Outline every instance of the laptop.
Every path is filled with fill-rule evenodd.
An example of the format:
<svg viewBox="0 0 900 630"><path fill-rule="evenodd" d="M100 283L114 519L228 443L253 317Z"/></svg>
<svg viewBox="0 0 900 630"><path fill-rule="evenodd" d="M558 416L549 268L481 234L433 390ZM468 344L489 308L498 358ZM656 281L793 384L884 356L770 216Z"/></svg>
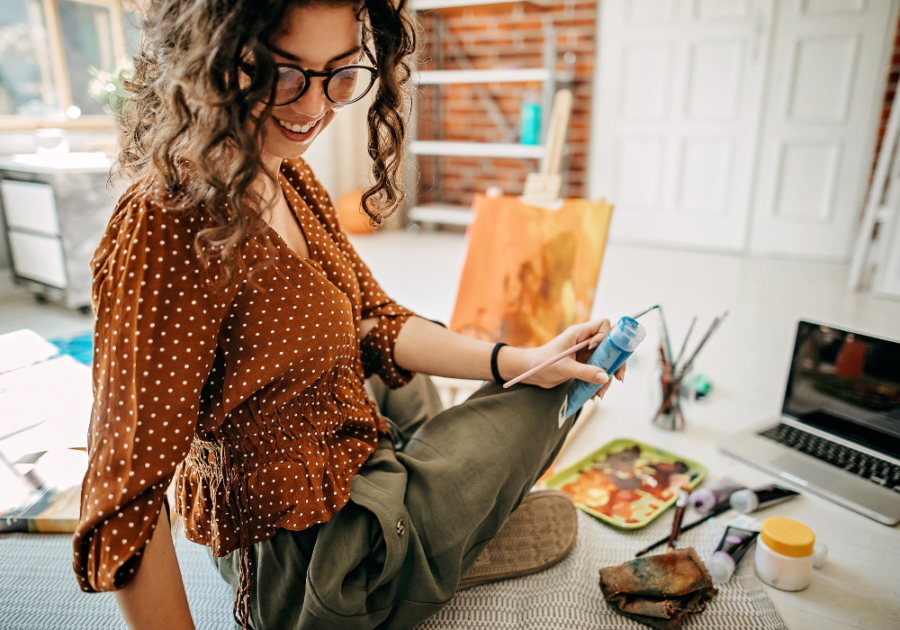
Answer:
<svg viewBox="0 0 900 630"><path fill-rule="evenodd" d="M900 520L900 342L859 333L816 322L800 320L798 324L781 416L725 439L718 445L722 451L804 489L887 525L896 525Z"/></svg>

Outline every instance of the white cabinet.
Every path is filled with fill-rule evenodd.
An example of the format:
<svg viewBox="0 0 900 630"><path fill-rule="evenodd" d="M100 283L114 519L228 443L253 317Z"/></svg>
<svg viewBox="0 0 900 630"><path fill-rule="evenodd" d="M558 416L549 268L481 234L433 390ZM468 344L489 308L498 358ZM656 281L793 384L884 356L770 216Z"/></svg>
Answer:
<svg viewBox="0 0 900 630"><path fill-rule="evenodd" d="M797 255L846 260L866 185L896 15L896 0L606 0L602 3L592 125L590 197L606 197L616 205L610 238L631 241L722 250Z"/></svg>
<svg viewBox="0 0 900 630"><path fill-rule="evenodd" d="M59 299L68 306L89 309L92 273L89 264L112 213L114 201L107 189L107 180L111 161L100 154L79 154L13 156L0 160L0 200L5 221L14 277L19 283L28 286L38 297Z"/></svg>

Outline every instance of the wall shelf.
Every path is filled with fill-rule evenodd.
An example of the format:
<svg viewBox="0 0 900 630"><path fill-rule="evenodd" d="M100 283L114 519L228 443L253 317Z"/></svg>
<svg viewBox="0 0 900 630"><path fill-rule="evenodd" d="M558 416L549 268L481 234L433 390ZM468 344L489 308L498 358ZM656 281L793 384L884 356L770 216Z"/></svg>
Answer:
<svg viewBox="0 0 900 630"><path fill-rule="evenodd" d="M489 143L445 141L412 141L410 145L410 152L417 155L468 157L521 158L541 159L546 149L541 145L525 145L514 143Z"/></svg>
<svg viewBox="0 0 900 630"><path fill-rule="evenodd" d="M552 79L552 73L547 68L535 68L519 69L514 68L510 69L460 70L444 70L422 71L414 77L418 85L424 85L460 84L471 83L512 83L543 82Z"/></svg>
<svg viewBox="0 0 900 630"><path fill-rule="evenodd" d="M505 114L494 91L507 92L502 86L493 91L487 84L540 83L540 123L542 143L549 123L551 106L557 89L572 82L574 77L574 55L565 58L565 71L558 68L557 31L552 24L543 23L543 67L511 68L475 68L466 51L462 41L451 31L441 25L452 15L433 12L429 19L435 23L433 47L437 51L432 60L434 69L415 73L413 79L418 86L433 86L429 91L433 109L431 115L437 123L432 139L410 141L409 153L414 156L432 156L436 158L479 158L479 165L475 168L469 168L463 178L463 187L468 186L474 178L486 168L491 157L517 160L541 160L547 151L544 145L525 145L515 142L519 135L517 117ZM496 127L497 133L486 137L479 133L469 135L469 142L441 139L442 94L447 93L443 85L470 84L474 100L485 110L486 116ZM472 214L470 209L442 201L444 189L442 168L453 160L434 159L430 163L435 178L429 196L435 202L427 203L416 202L418 191L412 197L409 212L410 219L415 222L464 226L471 224ZM508 0L411 0L411 9L419 11L517 3ZM545 7L559 0L526 0L529 4ZM485 142L476 140L498 138L503 142ZM409 177L414 180L418 175L411 166ZM523 165L526 171L535 170L533 165Z"/></svg>
<svg viewBox="0 0 900 630"><path fill-rule="evenodd" d="M446 225L467 226L471 224L473 218L473 214L470 207L439 203L431 203L415 206L409 210L409 215L411 220L417 223L430 223Z"/></svg>

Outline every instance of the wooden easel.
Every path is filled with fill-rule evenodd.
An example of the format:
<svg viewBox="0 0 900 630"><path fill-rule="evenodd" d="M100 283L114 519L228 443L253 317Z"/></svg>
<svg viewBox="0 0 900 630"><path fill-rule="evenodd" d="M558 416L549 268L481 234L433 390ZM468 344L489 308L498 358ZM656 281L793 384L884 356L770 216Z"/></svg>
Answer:
<svg viewBox="0 0 900 630"><path fill-rule="evenodd" d="M568 126L573 104L573 93L567 89L563 89L556 92L553 104L546 145L546 151L543 157L539 173L531 173L527 175L524 191L522 197L524 201L540 204L551 204L559 200L562 187L562 179L561 172Z"/></svg>

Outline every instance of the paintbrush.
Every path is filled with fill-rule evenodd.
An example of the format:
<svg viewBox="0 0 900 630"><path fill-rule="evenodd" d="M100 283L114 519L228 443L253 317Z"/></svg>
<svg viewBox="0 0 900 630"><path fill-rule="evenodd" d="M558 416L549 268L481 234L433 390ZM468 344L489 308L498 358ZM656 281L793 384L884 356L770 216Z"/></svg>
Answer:
<svg viewBox="0 0 900 630"><path fill-rule="evenodd" d="M664 352L664 360L668 365L672 366L672 354L669 336L666 321L662 307L659 308L659 314Z"/></svg>
<svg viewBox="0 0 900 630"><path fill-rule="evenodd" d="M686 362L680 373L679 382L692 366L695 359L708 340L721 324L729 313L727 310L720 316L716 317L708 330L690 357Z"/></svg>
<svg viewBox="0 0 900 630"><path fill-rule="evenodd" d="M539 365L512 379L502 386L506 388L518 383L534 374L579 351L588 346L592 339L587 339L555 356L545 361ZM633 316L634 320L653 310L659 308L659 305L656 305L644 310Z"/></svg>
<svg viewBox="0 0 900 630"><path fill-rule="evenodd" d="M694 327L697 321L697 316L694 317L685 336L684 340L678 355L672 365L673 370L679 365L686 349L689 339L692 333Z"/></svg>
<svg viewBox="0 0 900 630"><path fill-rule="evenodd" d="M682 486L679 490L679 496L676 505L676 509L671 532L668 541L668 552L675 551L675 543L680 535L682 523L685 511L691 492L690 486Z"/></svg>
<svg viewBox="0 0 900 630"><path fill-rule="evenodd" d="M716 507L713 511L697 520L681 528L681 533L686 532L731 509L730 503L725 503ZM666 544L669 540L669 535L648 546L635 553L635 557L640 557L662 545Z"/></svg>

